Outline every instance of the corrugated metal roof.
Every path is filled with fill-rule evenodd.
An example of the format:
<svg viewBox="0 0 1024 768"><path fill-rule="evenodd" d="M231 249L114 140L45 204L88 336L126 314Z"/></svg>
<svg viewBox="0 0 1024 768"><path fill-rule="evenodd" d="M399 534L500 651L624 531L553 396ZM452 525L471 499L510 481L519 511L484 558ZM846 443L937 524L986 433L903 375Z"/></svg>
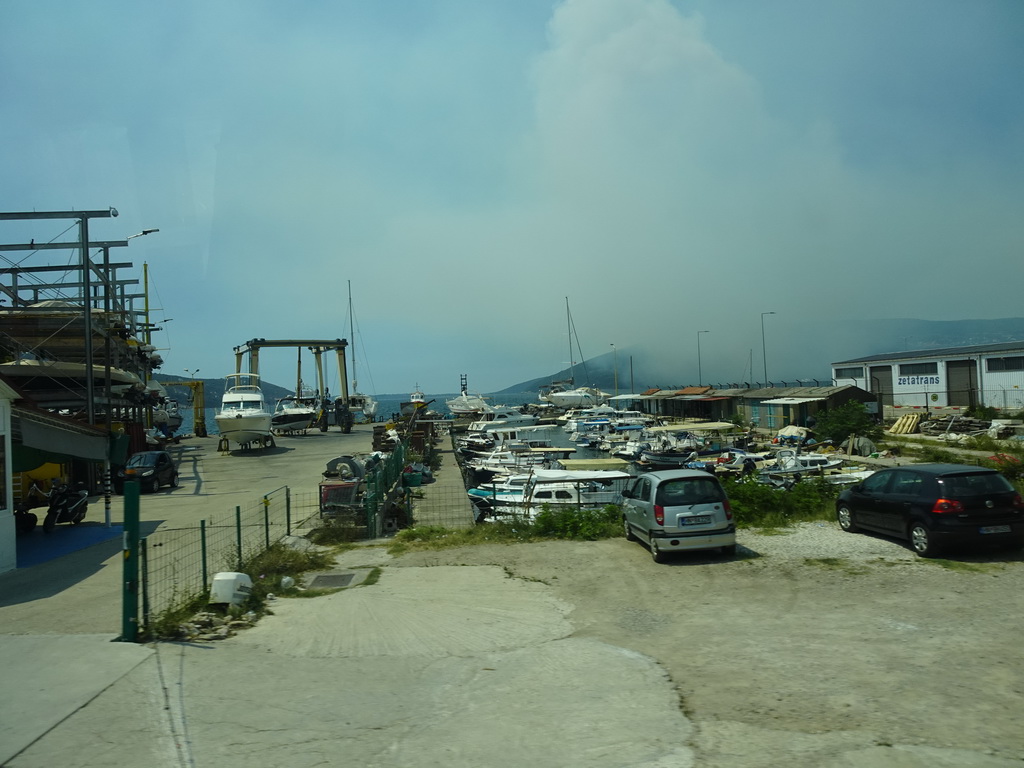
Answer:
<svg viewBox="0 0 1024 768"><path fill-rule="evenodd" d="M1012 353L1024 354L1024 341L1014 341L999 343L929 349L879 354L831 363L833 367L859 363L920 359L929 359L943 357L969 356L983 354Z"/></svg>

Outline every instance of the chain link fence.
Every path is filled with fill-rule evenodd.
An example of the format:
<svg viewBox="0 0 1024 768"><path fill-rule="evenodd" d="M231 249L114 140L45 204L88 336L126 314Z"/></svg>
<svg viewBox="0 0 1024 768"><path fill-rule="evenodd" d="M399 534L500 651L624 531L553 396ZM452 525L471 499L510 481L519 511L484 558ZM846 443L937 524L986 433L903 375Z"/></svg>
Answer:
<svg viewBox="0 0 1024 768"><path fill-rule="evenodd" d="M140 576L141 625L150 628L155 617L186 607L205 595L215 574L224 571L241 571L245 563L287 537L320 526L323 519L323 491L296 493L285 485L264 495L258 500L192 526L177 528L162 528L139 540ZM384 535L387 514L397 506L392 500L402 495L401 479L405 450L401 445L373 467L361 481L364 490L355 514L366 524L359 527L361 538L370 539Z"/></svg>

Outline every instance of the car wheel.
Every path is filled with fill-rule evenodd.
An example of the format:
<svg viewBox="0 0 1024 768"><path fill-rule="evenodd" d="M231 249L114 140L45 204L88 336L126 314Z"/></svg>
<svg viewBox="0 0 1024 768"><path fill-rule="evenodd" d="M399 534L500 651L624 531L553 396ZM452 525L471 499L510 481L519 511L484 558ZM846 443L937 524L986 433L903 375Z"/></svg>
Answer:
<svg viewBox="0 0 1024 768"><path fill-rule="evenodd" d="M160 483L159 478L155 477L148 483L148 489L150 493L156 493L160 487Z"/></svg>
<svg viewBox="0 0 1024 768"><path fill-rule="evenodd" d="M628 520L624 516L623 520L624 524L624 529L625 537L627 541L633 542L637 541L637 538L633 532Z"/></svg>
<svg viewBox="0 0 1024 768"><path fill-rule="evenodd" d="M919 556L928 558L936 556L939 552L939 548L927 527L923 523L915 522L910 525L909 537L912 548Z"/></svg>
<svg viewBox="0 0 1024 768"><path fill-rule="evenodd" d="M840 528L846 532L855 533L859 531L859 527L855 524L852 511L846 504L841 504L837 509L837 518Z"/></svg>
<svg viewBox="0 0 1024 768"><path fill-rule="evenodd" d="M169 482L170 487L174 488L178 487L179 483L179 475L175 472L171 477L170 484Z"/></svg>
<svg viewBox="0 0 1024 768"><path fill-rule="evenodd" d="M665 552L660 549L658 545L657 539L652 537L650 540L650 549L652 557L655 563L661 564L666 562L667 557Z"/></svg>

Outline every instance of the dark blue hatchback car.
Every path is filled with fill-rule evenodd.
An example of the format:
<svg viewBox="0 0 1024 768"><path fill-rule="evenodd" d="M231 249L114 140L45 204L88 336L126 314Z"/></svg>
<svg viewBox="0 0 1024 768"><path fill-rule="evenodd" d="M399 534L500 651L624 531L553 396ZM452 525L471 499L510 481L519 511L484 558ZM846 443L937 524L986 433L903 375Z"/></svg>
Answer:
<svg viewBox="0 0 1024 768"><path fill-rule="evenodd" d="M884 469L872 474L860 483L842 491L836 503L837 518L841 529L850 532L868 530L908 540L916 553L924 557L932 557L957 544L978 542L1017 547L1024 546L1024 503L1021 496L1003 475L992 469L950 464L919 464Z"/></svg>

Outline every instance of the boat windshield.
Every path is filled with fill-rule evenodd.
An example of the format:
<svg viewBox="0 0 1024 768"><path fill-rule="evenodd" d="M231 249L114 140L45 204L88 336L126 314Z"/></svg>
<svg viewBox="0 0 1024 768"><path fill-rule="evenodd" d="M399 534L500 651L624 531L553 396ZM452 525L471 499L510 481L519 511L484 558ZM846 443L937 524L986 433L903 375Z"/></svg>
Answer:
<svg viewBox="0 0 1024 768"><path fill-rule="evenodd" d="M249 401L238 399L240 400L227 400L223 402L222 409L224 411L232 411L258 409L262 407L258 401Z"/></svg>

